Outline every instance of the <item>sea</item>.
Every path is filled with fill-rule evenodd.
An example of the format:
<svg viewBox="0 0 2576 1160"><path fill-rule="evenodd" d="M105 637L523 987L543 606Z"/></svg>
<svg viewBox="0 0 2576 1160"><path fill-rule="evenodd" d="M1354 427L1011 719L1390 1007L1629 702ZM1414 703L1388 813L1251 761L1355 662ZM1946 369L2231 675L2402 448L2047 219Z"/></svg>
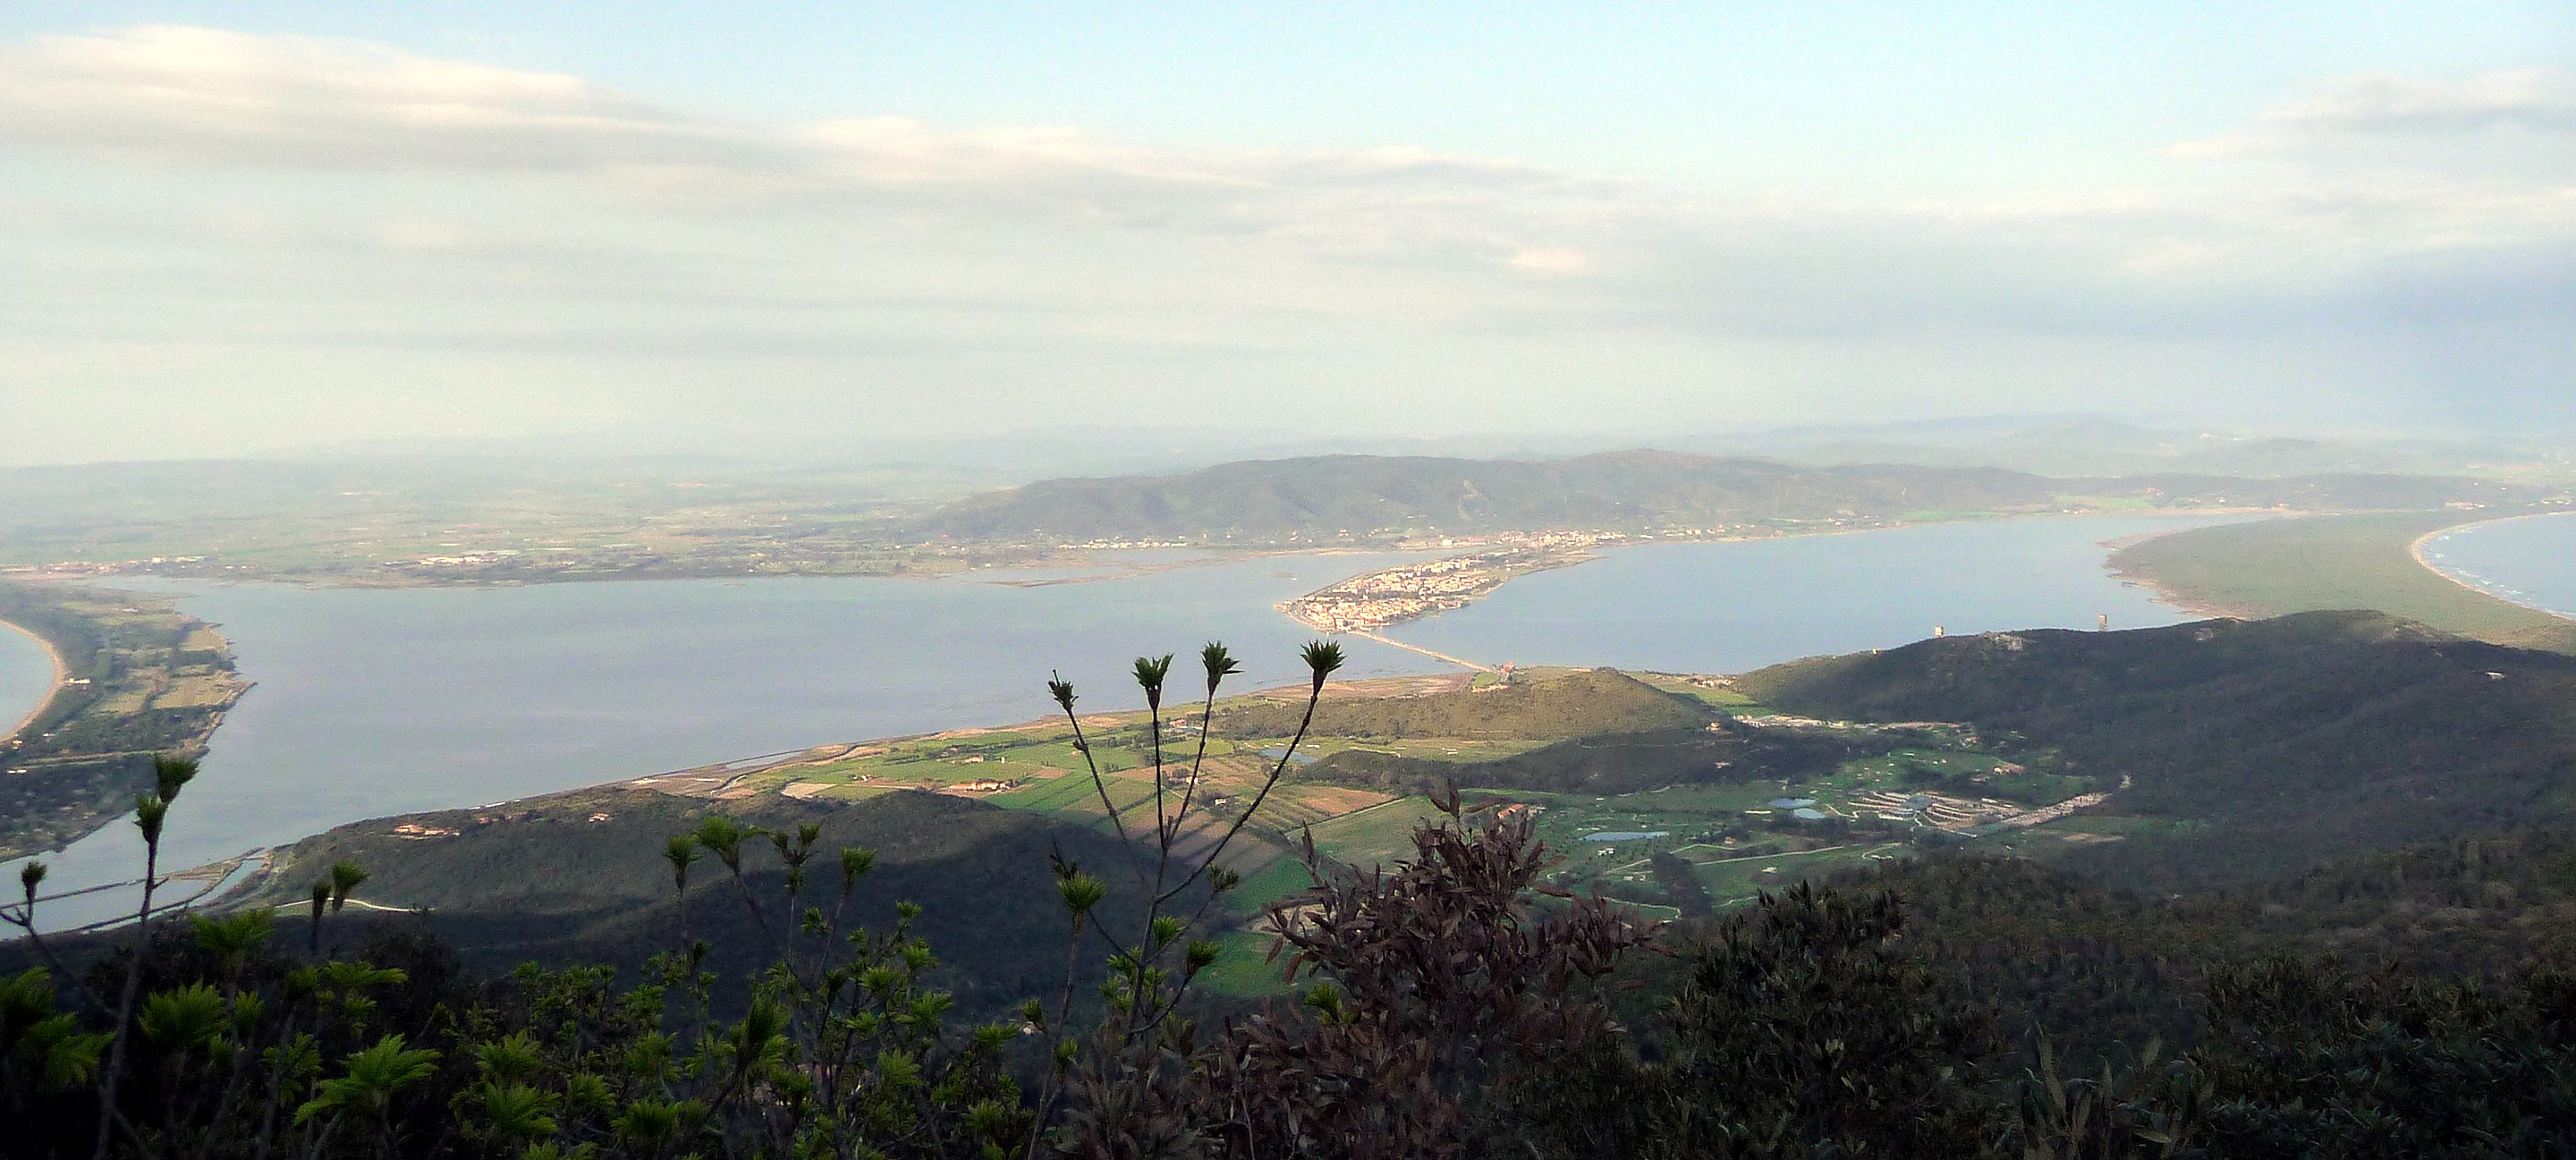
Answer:
<svg viewBox="0 0 2576 1160"><path fill-rule="evenodd" d="M1243 690L1302 679L1296 650L1311 635L1273 606L1327 584L1425 555L1314 553L1200 562L1168 555L1046 571L982 571L944 579L797 579L637 581L493 588L336 589L270 584L153 584L231 639L241 675L255 682L217 733L202 774L171 812L162 864L178 868L214 862L372 816L455 808L834 742L1041 718L1053 711L1044 683L1058 672L1075 682L1081 709L1115 711L1142 706L1127 670L1137 654L1179 653L1186 674L1202 641L1223 639L1244 662ZM2107 542L2226 518L2116 515L2030 518L1775 540L1623 547L1582 565L1516 578L1479 604L1394 629L1391 638L1472 659L1723 673L1813 654L1899 645L1945 630L2153 625L2183 617L2106 573ZM50 855L49 892L135 878L142 858L133 826L122 821ZM1348 678L1457 670L1420 654L1348 636ZM48 905L52 927L103 918L121 904L107 892Z"/></svg>
<svg viewBox="0 0 2576 1160"><path fill-rule="evenodd" d="M2423 557L2440 571L2491 594L2528 607L2576 619L2576 513L2556 513L2473 524L2434 536L2423 545Z"/></svg>
<svg viewBox="0 0 2576 1160"><path fill-rule="evenodd" d="M49 655L33 637L12 627L0 626L0 731L9 730L46 700L52 689L53 671Z"/></svg>

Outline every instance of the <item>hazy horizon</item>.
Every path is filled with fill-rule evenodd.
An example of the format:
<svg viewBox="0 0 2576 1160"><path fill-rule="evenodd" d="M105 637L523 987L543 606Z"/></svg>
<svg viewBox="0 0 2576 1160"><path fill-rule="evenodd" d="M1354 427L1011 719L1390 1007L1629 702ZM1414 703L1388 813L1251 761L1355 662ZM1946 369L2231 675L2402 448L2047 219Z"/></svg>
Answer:
<svg viewBox="0 0 2576 1160"><path fill-rule="evenodd" d="M2162 5L2033 15L2003 5L1545 9L1196 6L1108 11L883 6L532 12L501 5L110 3L0 14L0 236L13 276L0 281L0 465L292 454L374 441L513 441L826 460L879 447L1007 442L1056 428L1262 445L1592 450L1819 425L2082 413L2182 429L2566 439L2576 412L2576 11L2563 5Z"/></svg>

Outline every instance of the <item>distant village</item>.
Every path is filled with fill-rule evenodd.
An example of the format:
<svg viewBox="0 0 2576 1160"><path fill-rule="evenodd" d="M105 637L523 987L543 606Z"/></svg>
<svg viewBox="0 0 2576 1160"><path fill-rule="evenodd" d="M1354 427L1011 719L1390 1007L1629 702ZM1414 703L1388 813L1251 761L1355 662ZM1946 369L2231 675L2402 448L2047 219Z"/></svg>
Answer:
<svg viewBox="0 0 2576 1160"><path fill-rule="evenodd" d="M1626 542L1634 537L1617 532L1555 532L1497 537L1497 546L1470 554L1396 567L1349 579L1281 605L1279 610L1313 629L1330 632L1369 631L1461 607L1497 588L1513 576L1588 560L1593 549ZM1454 541L1443 540L1440 546L1453 546Z"/></svg>

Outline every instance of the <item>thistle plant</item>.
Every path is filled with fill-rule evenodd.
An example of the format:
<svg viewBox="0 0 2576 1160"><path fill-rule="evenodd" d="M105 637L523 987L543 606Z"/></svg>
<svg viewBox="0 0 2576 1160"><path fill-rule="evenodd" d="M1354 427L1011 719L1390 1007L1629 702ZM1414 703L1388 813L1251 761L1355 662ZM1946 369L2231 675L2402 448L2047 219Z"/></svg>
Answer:
<svg viewBox="0 0 2576 1160"><path fill-rule="evenodd" d="M1112 794L1076 705L1077 691L1059 672L1048 681L1048 692L1064 715L1102 807L1126 849L1145 902L1134 937L1121 939L1090 918L1092 910L1107 894L1105 883L1059 861L1057 883L1071 922L1066 982L1050 1027L1043 1007L1033 1003L1026 1010L1032 1028L1049 1033L1055 1063L1041 1096L1025 1152L1034 1158L1042 1148L1042 1131L1074 1076L1081 1049L1068 1028L1079 949L1088 933L1106 943L1108 975L1100 990L1108 1012L1093 1036L1092 1053L1078 1077L1092 1108L1144 1098L1166 1066L1186 1054L1187 1021L1173 1019L1194 980L1219 957L1218 943L1192 937L1203 929L1210 907L1241 880L1222 860L1285 774L1312 725L1325 683L1345 662L1339 644L1314 640L1301 651L1311 681L1300 723L1255 792L1203 852L1183 853L1181 840L1194 815L1209 810L1201 791L1215 700L1225 679L1241 668L1221 642L1210 642L1199 651L1203 681L1197 745L1185 766L1167 761L1163 707L1174 656L1137 657L1131 670L1147 704L1146 741L1153 791L1154 831L1142 844L1131 832Z"/></svg>

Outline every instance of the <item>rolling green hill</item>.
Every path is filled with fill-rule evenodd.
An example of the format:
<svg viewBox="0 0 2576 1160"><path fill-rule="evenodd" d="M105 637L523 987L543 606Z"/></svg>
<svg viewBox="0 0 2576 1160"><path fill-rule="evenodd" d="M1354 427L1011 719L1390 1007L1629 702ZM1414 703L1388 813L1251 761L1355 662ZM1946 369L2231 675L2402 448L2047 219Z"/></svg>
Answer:
<svg viewBox="0 0 2576 1160"><path fill-rule="evenodd" d="M914 534L934 538L1063 542L1211 537L1248 540L1362 538L1385 533L1470 533L1557 528L1698 527L1771 521L1892 520L1921 514L2055 510L2079 497L2155 506L2291 506L2307 508L2427 508L2455 500L2504 501L2528 490L2490 481L2419 476L2341 475L2254 479L2169 474L2126 479L2054 478L1988 468L1863 465L1820 467L1654 451L1628 451L1552 461L1336 456L1229 463L1182 475L1050 480L956 501L914 526Z"/></svg>
<svg viewBox="0 0 2576 1160"><path fill-rule="evenodd" d="M1333 701L1320 716L1336 736L1394 739L1421 737L1555 740L1599 734L1700 729L1716 716L1699 701L1662 691L1626 675L1608 670L1590 670L1520 681L1506 686L1414 696ZM1278 701L1260 701L1231 708L1220 706L1212 723L1216 736L1244 738L1279 737L1294 733L1302 707Z"/></svg>
<svg viewBox="0 0 2576 1160"><path fill-rule="evenodd" d="M2129 784L2096 812L2135 821L2064 853L2068 864L2143 886L2243 880L2398 845L2576 818L2576 658L2465 640L2376 613L2311 613L2258 622L2215 621L2120 633L2037 631L1930 640L1888 652L1791 663L1741 678L1744 691L1793 712L1847 719L1972 721L1991 748L2103 783L2125 778Z"/></svg>

